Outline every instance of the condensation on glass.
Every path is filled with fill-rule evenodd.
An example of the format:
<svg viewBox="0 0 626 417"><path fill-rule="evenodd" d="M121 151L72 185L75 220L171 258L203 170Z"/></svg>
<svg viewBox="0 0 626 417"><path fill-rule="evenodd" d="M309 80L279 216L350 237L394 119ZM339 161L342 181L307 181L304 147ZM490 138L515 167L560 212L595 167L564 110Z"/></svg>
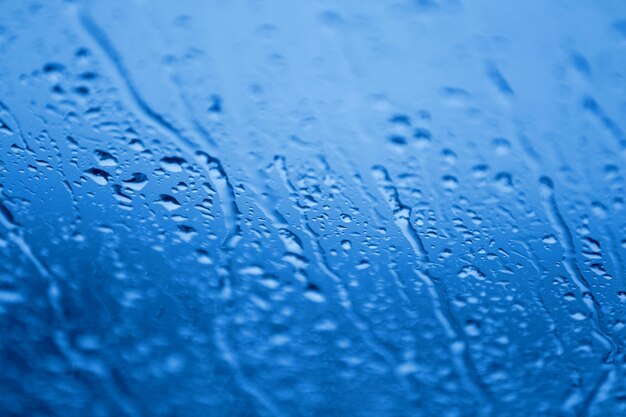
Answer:
<svg viewBox="0 0 626 417"><path fill-rule="evenodd" d="M0 1L0 416L40 416L626 416L626 195L626 5L622 2L414 0L327 2L219 1Z"/></svg>

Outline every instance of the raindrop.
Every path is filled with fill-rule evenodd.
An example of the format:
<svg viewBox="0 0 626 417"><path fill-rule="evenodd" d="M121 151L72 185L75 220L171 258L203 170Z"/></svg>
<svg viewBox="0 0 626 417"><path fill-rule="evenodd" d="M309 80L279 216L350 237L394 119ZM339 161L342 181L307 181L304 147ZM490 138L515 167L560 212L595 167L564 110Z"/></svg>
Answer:
<svg viewBox="0 0 626 417"><path fill-rule="evenodd" d="M86 176L97 184L102 186L107 184L111 175L105 171L95 168L91 168L84 171Z"/></svg>
<svg viewBox="0 0 626 417"><path fill-rule="evenodd" d="M181 206L177 199L172 196L165 194L161 194L159 199L154 203L158 204L162 206L169 211L173 211L180 208Z"/></svg>

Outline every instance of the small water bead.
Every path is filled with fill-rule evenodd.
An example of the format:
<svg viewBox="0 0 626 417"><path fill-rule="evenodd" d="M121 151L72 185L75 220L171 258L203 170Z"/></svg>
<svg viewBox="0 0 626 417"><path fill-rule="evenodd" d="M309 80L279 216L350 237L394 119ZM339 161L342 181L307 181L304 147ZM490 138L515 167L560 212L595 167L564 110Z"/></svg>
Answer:
<svg viewBox="0 0 626 417"><path fill-rule="evenodd" d="M159 200L155 201L155 203L160 205L162 206L169 211L173 211L179 209L181 206L177 199L170 195L165 194L161 194Z"/></svg>
<svg viewBox="0 0 626 417"><path fill-rule="evenodd" d="M109 180L111 176L108 172L97 168L91 168L84 171L84 173L86 176L97 184L101 186L108 184Z"/></svg>
<svg viewBox="0 0 626 417"><path fill-rule="evenodd" d="M167 171L176 173L183 171L183 166L186 162L186 160L182 158L173 156L175 157L163 157L160 161L161 166Z"/></svg>
<svg viewBox="0 0 626 417"><path fill-rule="evenodd" d="M145 174L138 172L131 174L130 178L126 179L127 180L122 181L125 186L133 190L138 191L142 190L148 182L148 178Z"/></svg>

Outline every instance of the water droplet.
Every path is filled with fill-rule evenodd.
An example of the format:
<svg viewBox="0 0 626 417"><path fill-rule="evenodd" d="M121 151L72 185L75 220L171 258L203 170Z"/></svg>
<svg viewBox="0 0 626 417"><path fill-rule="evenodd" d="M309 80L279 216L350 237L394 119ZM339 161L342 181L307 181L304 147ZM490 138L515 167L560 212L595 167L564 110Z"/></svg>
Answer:
<svg viewBox="0 0 626 417"><path fill-rule="evenodd" d="M123 181L123 184L127 187L136 191L139 191L144 188L148 181L148 177L145 174L136 172L137 173L133 173L129 179Z"/></svg>
<svg viewBox="0 0 626 417"><path fill-rule="evenodd" d="M455 177L451 175L446 175L442 177L443 185L445 189L450 191L458 188L458 179Z"/></svg>
<svg viewBox="0 0 626 417"><path fill-rule="evenodd" d="M163 157L160 161L161 166L166 170L170 172L181 172L183 168L183 164L187 162L185 159L178 157Z"/></svg>
<svg viewBox="0 0 626 417"><path fill-rule="evenodd" d="M117 159L111 154L105 151L100 150L96 150L95 153L97 159L100 166L107 167L113 167L117 165Z"/></svg>
<svg viewBox="0 0 626 417"><path fill-rule="evenodd" d="M173 211L180 208L181 206L177 199L172 196L165 194L161 194L160 199L155 202L155 203L160 205L162 206L169 211Z"/></svg>
<svg viewBox="0 0 626 417"><path fill-rule="evenodd" d="M95 168L91 168L84 171L85 175L97 184L102 186L107 184L111 175L105 171Z"/></svg>
<svg viewBox="0 0 626 417"><path fill-rule="evenodd" d="M471 265L467 265L460 269L458 273L458 277L462 279L470 278L474 278L478 280L485 280L486 276L480 269L475 266Z"/></svg>

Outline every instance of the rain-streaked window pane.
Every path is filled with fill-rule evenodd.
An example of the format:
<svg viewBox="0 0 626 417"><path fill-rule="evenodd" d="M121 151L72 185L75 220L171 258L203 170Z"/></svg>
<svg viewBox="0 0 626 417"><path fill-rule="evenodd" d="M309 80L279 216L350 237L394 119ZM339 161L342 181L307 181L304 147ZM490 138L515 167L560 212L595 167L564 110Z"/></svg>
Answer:
<svg viewBox="0 0 626 417"><path fill-rule="evenodd" d="M306 416L387 417L626 416L626 5L623 1L455 0L326 1L4 0L0 10L0 416L257 417Z"/></svg>

